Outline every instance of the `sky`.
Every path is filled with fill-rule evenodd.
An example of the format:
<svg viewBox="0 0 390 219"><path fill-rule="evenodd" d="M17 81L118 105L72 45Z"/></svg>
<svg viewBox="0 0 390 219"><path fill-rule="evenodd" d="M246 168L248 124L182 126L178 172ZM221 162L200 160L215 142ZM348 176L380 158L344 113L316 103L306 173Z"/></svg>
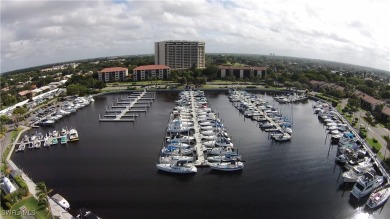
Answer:
<svg viewBox="0 0 390 219"><path fill-rule="evenodd" d="M168 40L187 40L204 41L206 45L206 53L240 53L268 55L273 52L278 56L288 56L327 60L360 65L390 71L390 1L386 0L250 0L232 1L210 0L144 0L135 1L119 0L39 1L1 0L1 52L0 71L3 72L46 64L92 58L112 56L147 54L154 54L154 42Z"/></svg>

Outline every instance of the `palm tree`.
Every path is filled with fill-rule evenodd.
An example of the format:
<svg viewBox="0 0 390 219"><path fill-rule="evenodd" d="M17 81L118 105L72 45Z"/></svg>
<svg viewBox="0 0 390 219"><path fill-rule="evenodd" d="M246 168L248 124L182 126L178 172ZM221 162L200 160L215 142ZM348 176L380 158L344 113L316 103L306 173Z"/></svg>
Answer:
<svg viewBox="0 0 390 219"><path fill-rule="evenodd" d="M47 214L49 214L51 211L49 203L49 198L48 200L49 195L53 190L54 189L50 189L48 190L44 182L38 182L36 186L38 201L38 206L41 210L42 209L48 210Z"/></svg>

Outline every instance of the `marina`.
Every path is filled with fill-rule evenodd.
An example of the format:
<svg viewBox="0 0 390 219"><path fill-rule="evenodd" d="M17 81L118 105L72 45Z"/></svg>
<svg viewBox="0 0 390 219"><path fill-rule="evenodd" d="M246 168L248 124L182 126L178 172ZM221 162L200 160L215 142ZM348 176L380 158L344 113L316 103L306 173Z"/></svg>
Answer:
<svg viewBox="0 0 390 219"><path fill-rule="evenodd" d="M69 201L72 209L84 207L103 218L121 218L125 217L146 218L167 218L173 215L186 217L190 214L194 214L198 217L230 217L304 218L308 217L323 218L367 218L386 219L390 217L390 210L388 202L373 210L365 208L368 196L359 200L351 199L350 194L353 185L344 184L341 175L344 168L335 162L339 148L329 145L330 136L314 114L312 106L314 101L290 104L294 112L294 138L282 144L269 140L269 133L259 131L258 122L247 118L234 108L224 92L204 92L209 104L223 120L230 138L245 157L245 170L236 172L211 171L208 167L197 167L197 173L186 175L169 175L157 170L155 164L163 136L167 134L167 118L176 104L178 92L156 93L156 99L147 114L140 114L137 118L137 126L130 126L125 123L100 123L96 119L98 115L105 112L105 107L119 98L120 94L95 97L95 103L56 123L53 128L60 131L62 127L76 127L82 141L73 142L72 147L52 147L48 150L28 150L23 153L13 153L12 160L35 181L44 181L47 185ZM43 128L38 128L37 132L45 133ZM271 97L262 97L270 102ZM216 155L214 159L225 159ZM276 103L274 108L282 108ZM180 203L180 212L176 207ZM25 133L31 136L34 132Z"/></svg>
<svg viewBox="0 0 390 219"><path fill-rule="evenodd" d="M283 142L291 140L292 136L292 122L287 118L282 116L280 112L270 104L268 100L265 100L259 96L245 92L247 91L230 90L228 98L232 102L234 107L238 109L244 116L258 122L259 128L263 131L270 133L270 138L278 142ZM304 99L300 98L295 101L302 100Z"/></svg>
<svg viewBox="0 0 390 219"><path fill-rule="evenodd" d="M235 171L242 170L244 165L241 161L241 156L235 150L221 121L213 110L208 107L208 103L203 91L184 91L179 94L179 100L175 101L177 105L170 115L168 124L166 140L167 144L163 140L161 152L159 155L159 163L155 164L158 170L173 173L197 173L196 167L207 167L211 166L213 170L228 171ZM213 162L217 162L221 165L213 165ZM234 163L240 165L230 165Z"/></svg>

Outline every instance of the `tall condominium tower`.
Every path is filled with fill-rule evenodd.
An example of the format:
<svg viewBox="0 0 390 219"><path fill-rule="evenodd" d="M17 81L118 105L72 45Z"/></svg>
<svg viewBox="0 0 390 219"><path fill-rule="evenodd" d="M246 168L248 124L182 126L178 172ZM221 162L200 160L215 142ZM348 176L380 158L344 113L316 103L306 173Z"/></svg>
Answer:
<svg viewBox="0 0 390 219"><path fill-rule="evenodd" d="M197 68L205 68L205 42L191 41L163 41L159 42L155 42L155 65L164 65L168 66L172 69L186 69L190 68L194 66Z"/></svg>

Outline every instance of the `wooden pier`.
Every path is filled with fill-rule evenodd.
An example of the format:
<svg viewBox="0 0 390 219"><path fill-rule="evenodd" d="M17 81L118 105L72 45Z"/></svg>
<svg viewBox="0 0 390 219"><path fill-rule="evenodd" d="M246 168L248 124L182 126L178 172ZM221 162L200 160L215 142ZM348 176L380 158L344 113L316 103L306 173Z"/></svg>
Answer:
<svg viewBox="0 0 390 219"><path fill-rule="evenodd" d="M200 128L197 117L197 109L195 105L194 95L194 91L190 91L191 102L192 116L193 123L194 127L194 135L196 142L194 148L196 152L196 160L194 161L194 165L197 166L208 166L208 163L204 155L202 143L200 133Z"/></svg>
<svg viewBox="0 0 390 219"><path fill-rule="evenodd" d="M127 98L120 97L116 102L116 104L112 104L111 109L106 106L106 114L102 116L99 113L99 122L134 122L138 114L127 114L129 113L142 112L146 113L148 109L151 105L155 98L155 93L151 92L147 92L145 90L142 92L135 92L127 96ZM133 117L130 119L124 119L124 117ZM142 104L142 106L138 105Z"/></svg>

